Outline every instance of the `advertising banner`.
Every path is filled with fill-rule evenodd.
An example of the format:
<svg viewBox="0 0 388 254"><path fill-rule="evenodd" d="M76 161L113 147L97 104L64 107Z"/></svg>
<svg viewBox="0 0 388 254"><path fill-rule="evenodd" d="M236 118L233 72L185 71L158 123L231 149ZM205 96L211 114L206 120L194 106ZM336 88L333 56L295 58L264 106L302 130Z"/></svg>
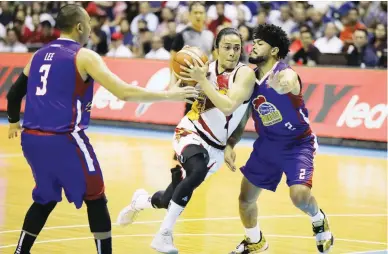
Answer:
<svg viewBox="0 0 388 254"><path fill-rule="evenodd" d="M388 114L387 95L387 70L373 70L342 68L327 68L317 67L313 68L301 67L293 67L302 79L303 91L306 104L309 111L309 118L313 130L318 136L375 141L387 141L387 118ZM176 125L182 117L184 109L184 104L167 102L155 103L127 103L119 100L98 84L96 84L92 110L92 119L112 120L169 125ZM106 63L111 70L125 81L131 84L157 90L164 90L168 83L170 78L168 62L155 60L105 58ZM0 111L6 111L6 94L10 87L16 79L29 59L30 54L8 54L0 53ZM247 125L247 131L254 131L253 121L251 119Z"/></svg>

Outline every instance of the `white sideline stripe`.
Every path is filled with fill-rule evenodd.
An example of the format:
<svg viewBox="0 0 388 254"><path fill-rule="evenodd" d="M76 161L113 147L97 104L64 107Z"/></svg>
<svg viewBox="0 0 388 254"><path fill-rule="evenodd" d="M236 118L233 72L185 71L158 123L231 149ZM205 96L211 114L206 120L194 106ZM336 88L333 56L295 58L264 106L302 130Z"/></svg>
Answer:
<svg viewBox="0 0 388 254"><path fill-rule="evenodd" d="M185 219L181 219L176 222L185 222L208 221L220 221L237 220L241 219L238 217L211 217L207 218L201 218ZM387 214L327 214L328 217L387 217ZM263 219L267 219L290 218L304 218L307 216L302 214L300 215L276 215L262 216L258 216L258 219L262 220ZM44 227L43 230L52 230L59 229L74 228L78 228L89 227L89 224L80 224L78 225L55 226L49 227ZM141 221L135 222L132 224L149 224L160 223L164 220L152 220L150 221ZM15 230L10 230L0 231L0 234L3 234L19 232L22 230L17 229ZM119 226L116 222L111 224L115 226Z"/></svg>

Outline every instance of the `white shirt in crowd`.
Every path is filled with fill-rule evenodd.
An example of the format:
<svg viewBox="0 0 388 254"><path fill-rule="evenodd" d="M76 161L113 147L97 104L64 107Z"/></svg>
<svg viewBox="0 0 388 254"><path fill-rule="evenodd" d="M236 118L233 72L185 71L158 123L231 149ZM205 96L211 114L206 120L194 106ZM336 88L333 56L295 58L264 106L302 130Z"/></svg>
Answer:
<svg viewBox="0 0 388 254"><path fill-rule="evenodd" d="M164 48L162 47L157 50L152 50L144 56L146 57L144 58L151 59L168 60L170 59L170 53Z"/></svg>
<svg viewBox="0 0 388 254"><path fill-rule="evenodd" d="M2 42L0 42L0 52L7 52L20 53L24 53L28 52L28 48L23 44L19 42L14 43L13 45L9 45Z"/></svg>
<svg viewBox="0 0 388 254"><path fill-rule="evenodd" d="M130 49L122 44L117 49L113 48L112 47L106 55L106 56L111 57L118 57L129 58L133 57L133 55Z"/></svg>
<svg viewBox="0 0 388 254"><path fill-rule="evenodd" d="M318 39L314 42L314 46L322 53L334 53L332 54L340 53L343 47L343 42L336 36L333 37L329 39L326 37L322 37Z"/></svg>
<svg viewBox="0 0 388 254"><path fill-rule="evenodd" d="M149 13L145 15L140 14L135 17L132 21L130 27L132 34L136 35L137 33L138 35L138 22L140 19L144 19L147 23L147 29L148 27L149 31L154 32L156 29L159 23L159 20L157 16L153 13Z"/></svg>

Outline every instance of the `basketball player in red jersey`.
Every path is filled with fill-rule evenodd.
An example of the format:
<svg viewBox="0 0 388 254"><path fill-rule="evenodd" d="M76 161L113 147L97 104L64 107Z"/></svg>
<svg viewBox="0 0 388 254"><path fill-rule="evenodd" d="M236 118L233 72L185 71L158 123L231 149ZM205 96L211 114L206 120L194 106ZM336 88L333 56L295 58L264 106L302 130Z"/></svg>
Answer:
<svg viewBox="0 0 388 254"><path fill-rule="evenodd" d="M22 98L26 95L26 103L21 142L24 155L31 167L36 185L32 194L34 201L26 214L22 230L15 254L28 254L51 212L62 198L61 194L63 189L69 202L73 202L78 210L85 202L87 209L90 229L94 236L98 254L112 254L111 227L111 222L104 190L105 189L101 170L92 146L84 131L88 127L93 96L93 84L95 80L113 94L124 101L161 101L165 100L182 101L192 97L197 97L197 93L193 87L179 88L179 82L170 91L156 92L139 87L127 84L110 71L100 56L91 50L83 48L90 35L90 17L84 9L77 5L72 4L62 7L58 14L56 23L61 32L61 37L44 46L35 53L7 95L8 102L7 111L10 124L8 134L9 138L16 137L21 128L19 121Z"/></svg>
<svg viewBox="0 0 388 254"><path fill-rule="evenodd" d="M249 100L255 83L255 78L253 70L239 61L242 43L241 36L235 28L225 28L219 32L215 41L215 48L219 52L217 60L202 68L196 67L189 63L193 71L188 68L181 67L182 71L181 76L191 78L198 82L197 88L203 90L187 114L180 122L176 128L173 142L173 146L183 170L184 176L179 167L173 173L172 182L165 191L159 191L150 196L144 189L136 190L133 196L131 204L123 209L118 218L118 224L124 225L132 223L138 213L145 208L151 208L168 209L159 231L150 245L159 252L172 254L179 252L173 243L172 231L178 218L189 202L195 189L208 177L216 172L222 165L224 161L224 149L228 138L245 116L249 104Z"/></svg>

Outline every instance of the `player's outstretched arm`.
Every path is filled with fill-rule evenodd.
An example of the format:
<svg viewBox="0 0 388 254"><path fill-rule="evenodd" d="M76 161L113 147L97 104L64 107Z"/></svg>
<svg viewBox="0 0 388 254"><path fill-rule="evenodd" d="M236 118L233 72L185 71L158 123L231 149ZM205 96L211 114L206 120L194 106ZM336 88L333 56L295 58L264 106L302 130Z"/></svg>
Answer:
<svg viewBox="0 0 388 254"><path fill-rule="evenodd" d="M198 82L205 93L215 106L220 110L227 116L231 115L243 102L249 99L253 91L256 79L254 71L250 67L246 66L241 67L237 72L235 81L232 86L228 91L226 95L220 94L209 81L206 77L208 66L200 66L200 64L195 61L195 65L194 66L187 61L186 63L191 67L187 68L181 65L182 70L181 75L192 78Z"/></svg>
<svg viewBox="0 0 388 254"><path fill-rule="evenodd" d="M32 57L16 81L11 87L7 94L7 110L8 120L10 124L8 132L8 138L12 138L17 137L18 133L21 129L20 122L20 115L22 99L26 95L27 91L28 76L29 74L31 62L33 57Z"/></svg>
<svg viewBox="0 0 388 254"><path fill-rule="evenodd" d="M77 56L77 68L83 70L101 85L117 97L122 100L128 101L143 102L166 101L186 101L187 98L195 98L198 96L198 92L192 87L186 87L182 88L178 87L180 81L177 82L178 84L167 91L154 91L129 84L125 82L112 72L109 69L101 57L96 53L88 49L82 48Z"/></svg>

